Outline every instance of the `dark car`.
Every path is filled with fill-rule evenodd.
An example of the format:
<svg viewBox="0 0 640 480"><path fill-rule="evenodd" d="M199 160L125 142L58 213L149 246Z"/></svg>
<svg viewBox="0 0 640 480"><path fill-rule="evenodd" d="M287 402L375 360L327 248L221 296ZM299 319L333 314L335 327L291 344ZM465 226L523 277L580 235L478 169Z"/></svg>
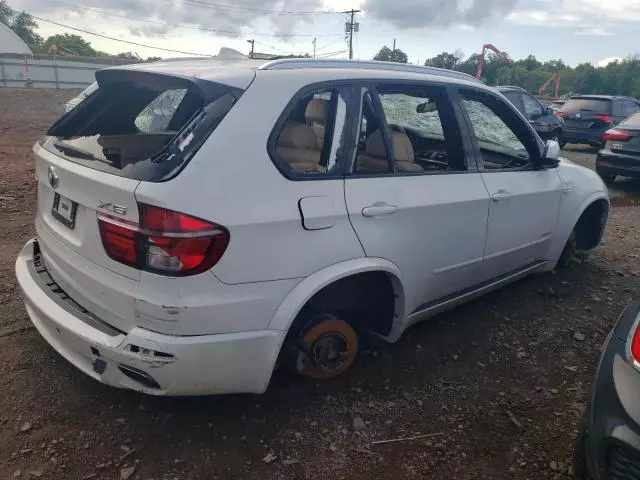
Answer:
<svg viewBox="0 0 640 480"><path fill-rule="evenodd" d="M640 177L640 111L625 119L614 128L607 131L603 134L604 145L597 155L596 160L596 171L606 183L612 183L618 175L630 177Z"/></svg>
<svg viewBox="0 0 640 480"><path fill-rule="evenodd" d="M626 118L640 109L638 102L634 98L616 96L594 95L577 95L570 98L560 109L556 114L563 117L565 122L564 139L569 143L586 144L600 148L604 142L603 137L604 132L610 129Z"/></svg>
<svg viewBox="0 0 640 480"><path fill-rule="evenodd" d="M633 480L640 479L640 331L638 327L640 308L640 298L630 304L621 316L604 344L588 403L581 425L576 445L573 469L575 478L583 480Z"/></svg>
<svg viewBox="0 0 640 480"><path fill-rule="evenodd" d="M553 109L545 106L532 95L522 88L515 86L502 86L497 88L529 121L543 140L555 140L563 147L565 143L563 134L564 121L559 117L555 115Z"/></svg>

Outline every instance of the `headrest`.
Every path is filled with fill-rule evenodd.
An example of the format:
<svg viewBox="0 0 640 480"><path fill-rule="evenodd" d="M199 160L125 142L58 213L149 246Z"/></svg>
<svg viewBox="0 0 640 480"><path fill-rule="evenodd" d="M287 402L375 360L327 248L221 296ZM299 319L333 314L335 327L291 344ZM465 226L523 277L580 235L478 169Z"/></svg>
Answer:
<svg viewBox="0 0 640 480"><path fill-rule="evenodd" d="M326 121L326 116L328 108L328 100L314 98L308 103L305 114L305 118L309 121L320 123L324 125Z"/></svg>
<svg viewBox="0 0 640 480"><path fill-rule="evenodd" d="M415 161L415 156L413 146L409 138L406 134L392 130L391 137L395 159L396 161L413 162ZM380 130L376 130L369 138L367 142L365 152L369 155L379 157L386 157L387 155L382 134Z"/></svg>
<svg viewBox="0 0 640 480"><path fill-rule="evenodd" d="M317 144L317 138L313 129L309 126L305 124L290 124L283 129L278 139L277 145L280 146L291 147L301 149L315 149Z"/></svg>

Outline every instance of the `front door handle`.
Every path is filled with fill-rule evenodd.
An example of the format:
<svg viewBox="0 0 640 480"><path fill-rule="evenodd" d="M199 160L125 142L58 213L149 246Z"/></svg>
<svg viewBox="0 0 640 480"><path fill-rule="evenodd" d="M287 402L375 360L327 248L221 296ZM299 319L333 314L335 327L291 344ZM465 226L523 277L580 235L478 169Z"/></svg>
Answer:
<svg viewBox="0 0 640 480"><path fill-rule="evenodd" d="M513 194L512 194L508 192L501 191L501 192L496 193L491 196L492 201L497 202L505 201L513 197Z"/></svg>
<svg viewBox="0 0 640 480"><path fill-rule="evenodd" d="M372 205L362 208L362 215L365 217L378 217L390 215L394 213L398 210L398 207L396 206L384 203L376 203Z"/></svg>

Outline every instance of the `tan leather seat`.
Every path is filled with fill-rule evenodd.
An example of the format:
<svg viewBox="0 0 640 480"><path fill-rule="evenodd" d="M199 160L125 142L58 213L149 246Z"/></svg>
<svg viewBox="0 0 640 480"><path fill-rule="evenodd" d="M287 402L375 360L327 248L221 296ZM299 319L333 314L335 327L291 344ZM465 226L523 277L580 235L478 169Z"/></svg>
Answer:
<svg viewBox="0 0 640 480"><path fill-rule="evenodd" d="M320 165L321 155L321 151L317 149L317 142L315 133L310 126L303 124L292 124L286 126L282 131L278 139L277 145L277 149L280 155L293 170L300 172L320 172L325 170Z"/></svg>
<svg viewBox="0 0 640 480"><path fill-rule="evenodd" d="M357 167L357 172L388 172L388 160L382 132L379 129L368 138L364 154L358 156ZM415 163L415 155L412 143L407 135L401 132L393 131L391 134L391 140L396 162L396 171L401 172L410 172L415 173L424 172L424 169L419 165Z"/></svg>
<svg viewBox="0 0 640 480"><path fill-rule="evenodd" d="M324 144L326 120L329 104L328 100L313 98L308 104L305 113L305 118L308 124L312 127L317 139L317 149L322 150Z"/></svg>

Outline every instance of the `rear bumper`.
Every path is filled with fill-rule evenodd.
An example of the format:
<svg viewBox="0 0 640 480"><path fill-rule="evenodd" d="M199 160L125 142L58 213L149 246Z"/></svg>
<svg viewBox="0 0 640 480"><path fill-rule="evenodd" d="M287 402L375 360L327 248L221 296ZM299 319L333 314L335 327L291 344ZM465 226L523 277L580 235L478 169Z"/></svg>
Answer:
<svg viewBox="0 0 640 480"><path fill-rule="evenodd" d="M162 335L136 326L126 333L114 328L92 315L67 297L51 279L40 262L37 241L33 240L25 245L16 262L16 275L30 319L44 339L61 355L84 373L107 385L135 390L154 395L199 395L237 393L261 393L266 390L282 343L286 332L270 330L211 335L183 336Z"/></svg>
<svg viewBox="0 0 640 480"><path fill-rule="evenodd" d="M640 157L635 157L623 154L614 153L610 151L604 150L599 152L596 158L596 167L599 172L608 173L631 177L640 177Z"/></svg>
<svg viewBox="0 0 640 480"><path fill-rule="evenodd" d="M564 140L570 143L585 144L602 144L604 131L595 131L587 130L575 129L564 127L563 132Z"/></svg>
<svg viewBox="0 0 640 480"><path fill-rule="evenodd" d="M629 470L640 471L640 404L637 400L637 393L640 389L640 373L627 360L626 341L620 338L612 331L603 348L603 353L598 366L589 403L581 429L580 439L586 459L586 464L590 474L596 480L622 480L639 478L628 474ZM640 309L640 303L633 302L618 321L632 324Z"/></svg>

